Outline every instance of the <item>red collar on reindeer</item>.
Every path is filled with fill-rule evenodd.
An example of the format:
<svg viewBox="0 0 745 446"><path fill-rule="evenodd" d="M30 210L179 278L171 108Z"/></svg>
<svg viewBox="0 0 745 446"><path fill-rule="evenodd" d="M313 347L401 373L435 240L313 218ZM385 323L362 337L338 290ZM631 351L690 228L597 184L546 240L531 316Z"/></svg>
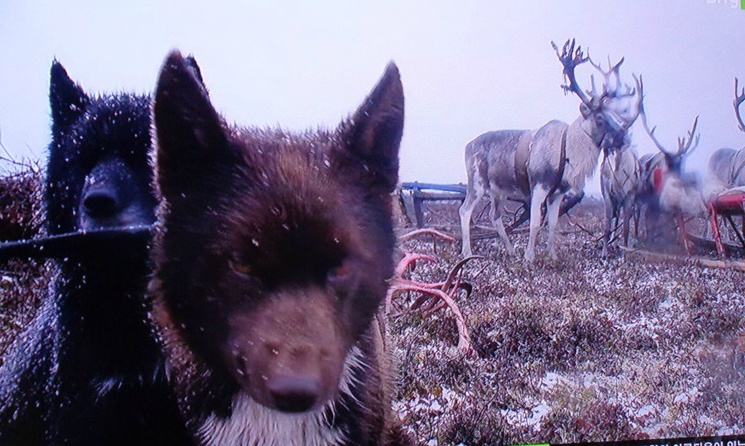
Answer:
<svg viewBox="0 0 745 446"><path fill-rule="evenodd" d="M663 181L665 173L662 168L657 167L659 168L654 169L653 174L653 186L655 193L659 194L661 192L662 186Z"/></svg>

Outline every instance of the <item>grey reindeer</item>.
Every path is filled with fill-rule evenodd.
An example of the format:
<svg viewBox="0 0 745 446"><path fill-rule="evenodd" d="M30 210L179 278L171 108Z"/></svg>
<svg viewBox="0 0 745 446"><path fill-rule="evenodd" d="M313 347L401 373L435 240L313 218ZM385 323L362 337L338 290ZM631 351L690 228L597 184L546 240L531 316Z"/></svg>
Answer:
<svg viewBox="0 0 745 446"><path fill-rule="evenodd" d="M745 186L745 147L738 150L730 148L720 148L711 155L708 165L708 173L712 186L713 191L720 192L725 189L737 187ZM738 84L738 79L735 77L735 98L733 101L733 105L739 129L745 133L745 126L739 110L740 106L745 100L745 88L740 90Z"/></svg>
<svg viewBox="0 0 745 446"><path fill-rule="evenodd" d="M613 242L612 236L616 229L621 225L623 246L628 247L631 219L635 212L637 195L641 186L639 159L631 147L629 135L627 135L625 142L619 150L605 150L601 167L600 185L604 202L605 214L605 229L603 235L602 256L607 257L609 253L609 245ZM604 72L599 65L593 64L596 69L604 75L605 85L611 85L611 79L615 76L616 85L615 92L621 88L617 69L618 65ZM638 97L643 99L643 85L640 80L639 85Z"/></svg>
<svg viewBox="0 0 745 446"><path fill-rule="evenodd" d="M537 130L504 130L484 133L466 145L465 157L468 180L466 198L459 210L462 235L462 256L471 256L470 223L475 206L488 194L491 200L491 220L505 246L508 255L514 255L514 248L510 242L501 218L503 201L508 198L524 201L530 200L530 238L524 257L531 262L535 259L535 245L542 219L541 208L545 202L549 229L548 243L550 256L555 259L554 235L563 198L568 195L582 196L586 179L595 171L601 150L617 148L623 144L628 130L638 115L642 96L635 93L641 88L640 81L635 78L637 88L620 89L620 80L614 85L606 82L601 92L595 91L594 85L589 97L579 86L574 73L575 67L589 60L573 39L566 42L561 53L555 43L551 43L563 67L563 73L567 83L561 86L566 93L572 92L580 98L580 116L570 125L557 120L552 120ZM622 58L610 72L617 77ZM630 99L635 97L636 101L629 106Z"/></svg>
<svg viewBox="0 0 745 446"><path fill-rule="evenodd" d="M611 235L620 224L622 230L623 246L628 246L631 218L634 212L636 197L641 185L640 180L640 167L638 158L631 147L627 144L617 151L611 151L605 154L601 167L601 191L603 196L605 208L605 230L603 236L602 256L607 256L609 252L609 246L612 242Z"/></svg>

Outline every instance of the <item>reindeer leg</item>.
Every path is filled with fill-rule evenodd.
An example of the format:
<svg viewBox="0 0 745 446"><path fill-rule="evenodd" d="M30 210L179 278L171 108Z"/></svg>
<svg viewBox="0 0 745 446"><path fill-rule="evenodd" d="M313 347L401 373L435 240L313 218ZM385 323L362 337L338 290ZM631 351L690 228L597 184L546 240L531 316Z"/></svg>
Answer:
<svg viewBox="0 0 745 446"><path fill-rule="evenodd" d="M472 255L470 229L472 215L475 207L484 196L486 191L482 182L477 180L473 185L469 185L464 202L459 209L459 213L461 226L462 242L462 257L468 257Z"/></svg>
<svg viewBox="0 0 745 446"><path fill-rule="evenodd" d="M640 236L639 227L641 219L641 205L638 203L633 203L631 207L631 212L634 224L634 239L637 241L634 243L638 244L639 238Z"/></svg>
<svg viewBox="0 0 745 446"><path fill-rule="evenodd" d="M709 212L709 221L712 234L715 241L716 246L718 254L721 258L725 258L726 254L719 229L718 218L718 214L716 209L711 202L708 204Z"/></svg>
<svg viewBox="0 0 745 446"><path fill-rule="evenodd" d="M553 260L558 260L555 244L555 237L562 200L564 194L555 194L547 199L547 216L549 232L548 239L548 246L550 255Z"/></svg>
<svg viewBox="0 0 745 446"><path fill-rule="evenodd" d="M508 237L501 217L503 197L496 191L491 191L492 199L491 220L498 233L500 238L503 242L508 255L513 257L515 254L514 248Z"/></svg>
<svg viewBox="0 0 745 446"><path fill-rule="evenodd" d="M629 244L629 237L630 231L631 221L633 210L631 205L629 202L625 202L622 209L623 215L623 246L628 248Z"/></svg>
<svg viewBox="0 0 745 446"><path fill-rule="evenodd" d="M608 252L613 224L614 214L613 204L611 203L609 198L604 197L605 205L605 230L603 236L602 257L608 257Z"/></svg>
<svg viewBox="0 0 745 446"><path fill-rule="evenodd" d="M692 254L692 246L685 228L685 223L684 219L682 215L678 213L676 216L677 223L679 228L679 232L685 249L687 254L690 255Z"/></svg>
<svg viewBox="0 0 745 446"><path fill-rule="evenodd" d="M540 184L535 186L532 192L531 197L530 222L530 232L528 244L525 254L525 259L530 262L533 262L535 258L535 246L538 234L540 230L542 218L541 211L541 207L548 194L548 188Z"/></svg>

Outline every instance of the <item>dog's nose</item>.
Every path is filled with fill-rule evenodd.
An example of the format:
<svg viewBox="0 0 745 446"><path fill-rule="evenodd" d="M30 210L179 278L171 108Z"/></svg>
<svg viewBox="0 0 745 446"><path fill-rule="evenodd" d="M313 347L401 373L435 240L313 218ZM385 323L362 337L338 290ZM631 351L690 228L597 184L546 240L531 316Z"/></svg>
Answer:
<svg viewBox="0 0 745 446"><path fill-rule="evenodd" d="M119 207L119 201L113 191L103 190L89 191L84 197L83 204L87 214L94 218L109 218L115 216Z"/></svg>
<svg viewBox="0 0 745 446"><path fill-rule="evenodd" d="M268 383L268 389L273 400L275 407L279 410L285 412L297 413L307 411L313 408L321 398L322 386L320 379L316 379L304 377L281 375L270 379Z"/></svg>

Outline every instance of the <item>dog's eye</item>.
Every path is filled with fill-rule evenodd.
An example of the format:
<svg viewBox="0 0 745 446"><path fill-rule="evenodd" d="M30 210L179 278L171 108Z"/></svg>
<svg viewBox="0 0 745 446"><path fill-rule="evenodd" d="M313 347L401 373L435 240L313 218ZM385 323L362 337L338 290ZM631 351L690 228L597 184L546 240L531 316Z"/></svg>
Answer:
<svg viewBox="0 0 745 446"><path fill-rule="evenodd" d="M251 267L246 262L239 259L230 259L229 262L229 266L232 271L241 276L248 277L251 272Z"/></svg>
<svg viewBox="0 0 745 446"><path fill-rule="evenodd" d="M349 261L344 261L339 265L330 269L327 275L328 282L333 286L342 286L348 284L352 277L353 273L353 269L351 266Z"/></svg>

